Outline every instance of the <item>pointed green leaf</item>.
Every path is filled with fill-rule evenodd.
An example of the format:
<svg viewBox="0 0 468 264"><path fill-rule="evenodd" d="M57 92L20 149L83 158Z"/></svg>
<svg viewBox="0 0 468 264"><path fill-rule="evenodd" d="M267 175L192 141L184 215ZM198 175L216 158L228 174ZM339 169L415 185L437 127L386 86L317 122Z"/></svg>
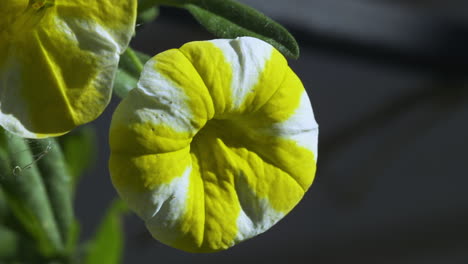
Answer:
<svg viewBox="0 0 468 264"><path fill-rule="evenodd" d="M141 13L158 5L159 3L160 5L161 0L138 0L138 13Z"/></svg>
<svg viewBox="0 0 468 264"><path fill-rule="evenodd" d="M82 263L77 261L80 256L80 254L79 250L75 250L78 248L79 237L80 239L81 226L79 222L75 219L72 224L71 227L70 236L65 246L65 250L68 254L68 258L70 259L69 263Z"/></svg>
<svg viewBox="0 0 468 264"><path fill-rule="evenodd" d="M24 229L35 239L38 249L43 256L55 256L61 254L63 246L56 222L54 217L44 184L36 165L37 160L33 156L29 147L24 139L11 134L3 130L0 137L0 146L2 146L0 153L0 170L3 176L0 180L0 184L4 192L9 207L12 213L21 224Z"/></svg>
<svg viewBox="0 0 468 264"><path fill-rule="evenodd" d="M299 47L293 36L282 26L270 18L258 11L248 6L233 0L140 0L141 4L145 6L164 5L187 9L195 18L200 24L217 37L226 38L234 38L244 36L256 37L269 43L277 49L284 55L295 59L299 57Z"/></svg>
<svg viewBox="0 0 468 264"><path fill-rule="evenodd" d="M138 14L137 19L137 27L141 25L141 24L145 24L149 23L154 20L159 16L159 9L157 6L153 6L145 9L141 8L140 7L142 6L139 6Z"/></svg>
<svg viewBox="0 0 468 264"><path fill-rule="evenodd" d="M4 222L8 214L8 207L6 202L6 198L0 184L0 224ZM0 179L1 181L1 177L0 175Z"/></svg>
<svg viewBox="0 0 468 264"><path fill-rule="evenodd" d="M256 10L252 8L232 0L185 0L183 5L208 31L217 36L223 38L234 38L242 36L249 36L261 39L269 43L286 56L294 58L299 58L299 48L297 43L293 36L282 26L273 20Z"/></svg>
<svg viewBox="0 0 468 264"><path fill-rule="evenodd" d="M61 148L56 139L52 138L45 139L31 140L30 139L29 144L35 158L39 170L42 176L53 211L60 233L62 241L65 243L70 239L70 233L74 219L73 206L72 177L66 165L64 156ZM76 150L80 152L81 148Z"/></svg>
<svg viewBox="0 0 468 264"><path fill-rule="evenodd" d="M18 252L19 244L19 239L16 233L12 230L4 226L0 226L0 263L2 263L1 260L9 260L14 258Z"/></svg>
<svg viewBox="0 0 468 264"><path fill-rule="evenodd" d="M87 247L87 254L85 258L84 264L100 264L104 263L109 264L115 264L120 263L122 255L123 246L124 240L122 220L122 216L128 210L125 204L120 200L114 201L100 224L98 229L94 237L89 243Z"/></svg>

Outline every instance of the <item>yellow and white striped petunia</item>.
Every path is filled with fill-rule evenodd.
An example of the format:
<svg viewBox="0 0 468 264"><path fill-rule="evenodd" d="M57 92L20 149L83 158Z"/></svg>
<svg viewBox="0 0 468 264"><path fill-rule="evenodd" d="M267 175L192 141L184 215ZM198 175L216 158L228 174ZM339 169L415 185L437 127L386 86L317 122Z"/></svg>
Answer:
<svg viewBox="0 0 468 264"><path fill-rule="evenodd" d="M226 249L242 241L264 232L286 215L300 200L313 181L316 168L318 127L306 92L300 80L289 67L284 57L270 45L255 38L244 37L232 40L224 39L187 43L179 49L168 50L152 58L145 66L137 88L133 89L118 107L113 116L110 133L111 156L109 164L113 183L122 199L144 220L147 227L155 238L168 245L190 252L212 252Z"/></svg>
<svg viewBox="0 0 468 264"><path fill-rule="evenodd" d="M0 125L12 132L24 137L36 138L61 135L81 124L89 122L97 118L108 104L111 93L113 80L121 53L125 50L134 32L137 0L2 0L0 7Z"/></svg>

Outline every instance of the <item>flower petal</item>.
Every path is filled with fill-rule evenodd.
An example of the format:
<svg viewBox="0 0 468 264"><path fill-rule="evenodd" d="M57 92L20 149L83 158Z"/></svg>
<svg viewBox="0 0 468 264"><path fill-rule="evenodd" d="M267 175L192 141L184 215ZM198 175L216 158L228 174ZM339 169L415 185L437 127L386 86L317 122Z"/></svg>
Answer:
<svg viewBox="0 0 468 264"><path fill-rule="evenodd" d="M137 88L131 91L118 107L113 116L110 134L111 153L110 166L113 183L120 195L145 222L149 230L155 238L168 245L191 252L209 252L223 250L267 230L291 210L300 200L311 184L316 170L316 162L318 129L308 97L301 82L289 67L282 55L268 44L257 39L245 37L232 40L218 40L188 43L179 49L170 50L157 55L146 64Z"/></svg>
<svg viewBox="0 0 468 264"><path fill-rule="evenodd" d="M113 80L119 59L119 55L124 51L134 31L136 12L136 0L122 0L72 1L56 0L53 6L37 10L28 7L16 17L15 22L3 28L0 27L0 125L11 131L24 137L43 137L64 134L77 126L91 121L98 117L107 105L110 98Z"/></svg>

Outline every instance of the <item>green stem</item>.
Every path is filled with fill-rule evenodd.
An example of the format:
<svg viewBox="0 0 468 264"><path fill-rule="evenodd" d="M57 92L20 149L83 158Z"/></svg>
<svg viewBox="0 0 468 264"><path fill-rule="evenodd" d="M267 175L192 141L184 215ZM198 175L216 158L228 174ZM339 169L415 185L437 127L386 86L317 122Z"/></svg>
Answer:
<svg viewBox="0 0 468 264"><path fill-rule="evenodd" d="M8 227L0 225L0 260L11 259L15 258L17 255L19 247L19 239L16 233Z"/></svg>
<svg viewBox="0 0 468 264"><path fill-rule="evenodd" d="M0 152L0 171L2 176L0 183L5 194L10 209L13 214L27 232L35 239L38 249L44 257L50 257L60 255L63 249L63 244L53 214L44 184L37 168L33 157L28 145L23 138L16 136L5 131L1 135L1 142L4 147Z"/></svg>
<svg viewBox="0 0 468 264"><path fill-rule="evenodd" d="M144 66L141 61L138 57L135 52L132 48L128 47L124 53L123 56L127 56L127 58L129 58L133 65L135 69L139 72L140 72L143 70Z"/></svg>
<svg viewBox="0 0 468 264"><path fill-rule="evenodd" d="M0 184L0 224L3 223L8 213L8 207L6 202L6 198ZM1 181L1 177L0 175L0 179Z"/></svg>
<svg viewBox="0 0 468 264"><path fill-rule="evenodd" d="M72 197L72 179L67 168L61 148L57 141L51 138L52 139L32 140L30 145L36 158L38 167L43 179L53 211L60 233L62 241L68 244L70 237L71 227L74 219Z"/></svg>
<svg viewBox="0 0 468 264"><path fill-rule="evenodd" d="M122 55L120 59L118 72L117 71L114 83L114 93L120 97L125 98L129 91L137 86L138 80L146 62L151 58L144 54L134 50L129 47Z"/></svg>

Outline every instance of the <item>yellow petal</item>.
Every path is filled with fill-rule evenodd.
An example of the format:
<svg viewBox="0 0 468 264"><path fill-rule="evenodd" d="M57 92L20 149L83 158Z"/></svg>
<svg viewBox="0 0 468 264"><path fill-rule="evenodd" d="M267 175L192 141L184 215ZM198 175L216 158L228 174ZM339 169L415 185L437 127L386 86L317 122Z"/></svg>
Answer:
<svg viewBox="0 0 468 264"><path fill-rule="evenodd" d="M313 181L316 165L318 127L307 95L301 82L289 67L282 55L268 44L257 39L245 37L232 40L218 40L188 43L179 49L170 50L157 55L146 64L137 88L131 91L118 107L113 117L110 133L111 156L110 167L113 183L120 195L143 220L154 237L164 243L189 252L211 252L225 249L265 231L287 214L300 200Z"/></svg>
<svg viewBox="0 0 468 264"><path fill-rule="evenodd" d="M91 121L98 117L107 105L110 98L113 80L120 55L125 49L134 31L136 12L136 0L125 0L111 1L107 0L85 1L46 0L48 1L34 1L22 10L17 6L13 7L21 12L15 12L14 20L9 18L13 17L0 18L0 125L14 133L24 137L43 137L64 134L77 126Z"/></svg>

